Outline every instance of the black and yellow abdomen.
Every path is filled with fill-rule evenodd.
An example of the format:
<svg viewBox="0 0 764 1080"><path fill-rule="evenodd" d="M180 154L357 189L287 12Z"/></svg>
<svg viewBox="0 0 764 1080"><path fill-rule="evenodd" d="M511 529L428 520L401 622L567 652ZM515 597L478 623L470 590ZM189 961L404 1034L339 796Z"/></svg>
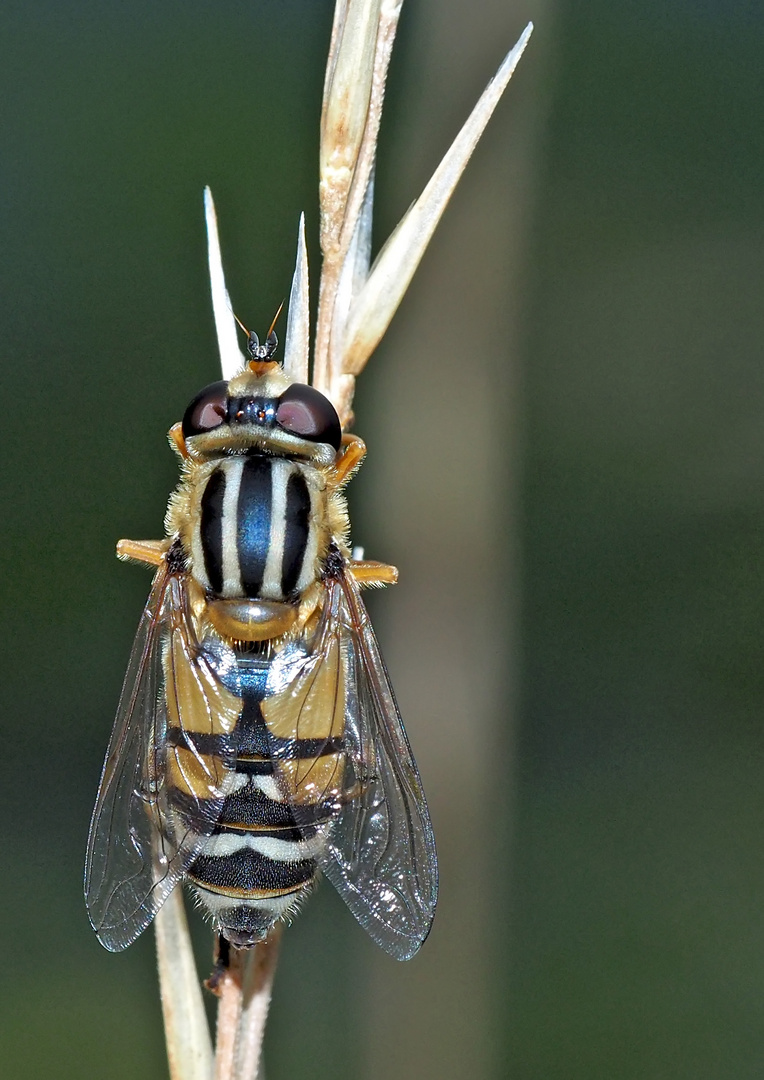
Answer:
<svg viewBox="0 0 764 1080"><path fill-rule="evenodd" d="M235 755L225 797L213 830L187 871L188 880L226 938L238 946L249 946L263 939L273 924L296 908L312 889L318 872L318 861L327 841L327 827L336 811L336 799L344 765L344 741L341 733L344 692L332 696L327 716L306 726L307 736L299 737L297 716L286 723L264 703L270 661L249 653L241 653L226 678L231 688L221 684L219 692L227 703L226 718L239 711L231 732L198 736L184 731L183 742L193 741L197 752L221 763L227 747L233 746ZM170 800L187 836L197 832L205 818L199 814L200 797L193 785L193 775L187 768L170 772ZM303 790L293 780L309 771L313 775L329 774L335 783ZM340 653L330 661L328 677L334 687L344 679L336 667ZM280 768L273 759L274 749L279 753ZM314 737L320 729L325 738Z"/></svg>

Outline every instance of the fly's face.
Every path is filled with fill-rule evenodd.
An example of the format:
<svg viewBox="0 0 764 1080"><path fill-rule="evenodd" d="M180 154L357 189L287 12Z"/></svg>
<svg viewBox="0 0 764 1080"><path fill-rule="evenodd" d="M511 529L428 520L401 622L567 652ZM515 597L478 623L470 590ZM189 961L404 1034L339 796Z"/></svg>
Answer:
<svg viewBox="0 0 764 1080"><path fill-rule="evenodd" d="M332 464L340 447L342 435L339 417L332 403L314 387L290 381L278 363L252 361L246 370L229 381L219 381L206 386L188 405L182 421L182 434L190 456L199 459L251 451L301 459L325 465Z"/></svg>

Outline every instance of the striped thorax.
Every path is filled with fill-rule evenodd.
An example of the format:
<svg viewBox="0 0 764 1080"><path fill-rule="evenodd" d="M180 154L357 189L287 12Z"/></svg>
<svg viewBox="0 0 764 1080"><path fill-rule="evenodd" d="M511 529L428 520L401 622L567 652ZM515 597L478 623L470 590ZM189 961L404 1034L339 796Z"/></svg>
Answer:
<svg viewBox="0 0 764 1080"><path fill-rule="evenodd" d="M308 386L291 383L276 363L253 364L229 383L221 382L207 387L190 403L181 426L188 454L183 480L170 501L167 532L180 537L189 571L207 599L206 616L224 636L243 641L269 640L289 631L298 619L300 601L320 577L322 565L332 542L344 548L348 525L344 500L333 480L333 465L341 437L338 417L328 400Z"/></svg>
<svg viewBox="0 0 764 1080"><path fill-rule="evenodd" d="M321 560L325 557L329 542L326 505L327 493L324 473L309 464L252 451L205 464L199 471L191 490L189 565L196 580L211 596L229 599L243 598L293 602L316 580Z"/></svg>

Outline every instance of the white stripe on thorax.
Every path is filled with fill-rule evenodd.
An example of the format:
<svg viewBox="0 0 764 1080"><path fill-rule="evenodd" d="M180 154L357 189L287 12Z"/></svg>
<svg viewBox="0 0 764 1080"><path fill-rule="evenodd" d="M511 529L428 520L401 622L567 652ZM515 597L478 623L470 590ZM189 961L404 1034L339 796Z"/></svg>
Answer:
<svg viewBox="0 0 764 1080"><path fill-rule="evenodd" d="M319 509L318 505L319 495L312 484L305 478L310 500L310 510L308 534L306 547L296 588L298 593L303 593L316 579L315 565L318 553L318 530L316 526Z"/></svg>
<svg viewBox="0 0 764 1080"><path fill-rule="evenodd" d="M223 582L222 596L239 597L243 594L237 543L237 513L241 481L245 458L231 458L220 466L224 471L226 480L222 511L222 560Z"/></svg>
<svg viewBox="0 0 764 1080"><path fill-rule="evenodd" d="M262 596L268 599L278 600L283 599L282 582L282 572L286 525L287 488L289 479L294 471L292 463L285 460L273 459L270 464L271 472L271 487L272 493L269 543L261 590Z"/></svg>
<svg viewBox="0 0 764 1080"><path fill-rule="evenodd" d="M193 571L193 575L204 589L210 589L210 583L207 574L204 553L201 536L201 510L199 510L196 522L192 532L191 545L191 554Z"/></svg>

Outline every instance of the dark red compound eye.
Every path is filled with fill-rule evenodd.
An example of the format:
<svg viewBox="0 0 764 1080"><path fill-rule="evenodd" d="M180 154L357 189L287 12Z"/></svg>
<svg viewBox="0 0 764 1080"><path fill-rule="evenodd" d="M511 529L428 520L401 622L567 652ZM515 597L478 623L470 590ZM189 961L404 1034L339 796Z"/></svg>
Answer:
<svg viewBox="0 0 764 1080"><path fill-rule="evenodd" d="M186 409L182 423L182 431L184 439L213 429L219 426L224 422L226 415L228 395L228 384L224 381L219 381L211 384L204 388L191 402Z"/></svg>
<svg viewBox="0 0 764 1080"><path fill-rule="evenodd" d="M309 441L329 444L336 450L340 449L342 435L339 417L331 402L322 394L312 387L302 384L293 384L284 391L279 400L276 415L276 422L285 430Z"/></svg>

